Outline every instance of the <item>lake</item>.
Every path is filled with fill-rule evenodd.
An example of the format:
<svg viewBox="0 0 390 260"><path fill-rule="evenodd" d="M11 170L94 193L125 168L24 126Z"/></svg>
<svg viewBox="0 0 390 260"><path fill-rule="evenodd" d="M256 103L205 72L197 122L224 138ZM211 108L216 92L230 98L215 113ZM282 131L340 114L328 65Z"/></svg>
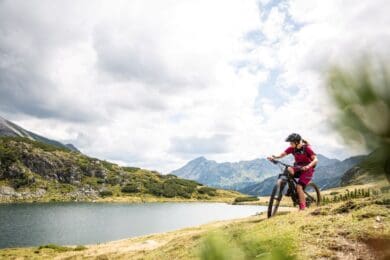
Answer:
<svg viewBox="0 0 390 260"><path fill-rule="evenodd" d="M21 204L0 204L0 248L32 246L36 246L51 243L62 245L78 245L99 243L155 233L170 231L186 227L194 226L214 221L231 219L251 216L259 212L267 211L265 206L232 205L221 203L156 203L134 204L112 203L38 203L30 204Z"/></svg>

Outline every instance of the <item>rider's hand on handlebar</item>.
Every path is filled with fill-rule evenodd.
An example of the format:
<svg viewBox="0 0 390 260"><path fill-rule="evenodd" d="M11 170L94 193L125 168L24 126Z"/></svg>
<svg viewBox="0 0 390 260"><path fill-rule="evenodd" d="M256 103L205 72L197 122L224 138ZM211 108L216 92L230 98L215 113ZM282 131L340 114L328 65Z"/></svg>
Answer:
<svg viewBox="0 0 390 260"><path fill-rule="evenodd" d="M272 156L267 157L268 160L273 161L275 160L275 156L274 155L270 155Z"/></svg>

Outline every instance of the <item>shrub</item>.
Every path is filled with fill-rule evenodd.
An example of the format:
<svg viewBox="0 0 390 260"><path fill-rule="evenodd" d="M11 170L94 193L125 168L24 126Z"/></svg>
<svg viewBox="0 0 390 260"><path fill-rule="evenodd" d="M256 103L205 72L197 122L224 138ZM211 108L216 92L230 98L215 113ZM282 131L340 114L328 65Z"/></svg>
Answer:
<svg viewBox="0 0 390 260"><path fill-rule="evenodd" d="M80 251L85 250L88 248L82 245L78 245L74 250L75 251Z"/></svg>
<svg viewBox="0 0 390 260"><path fill-rule="evenodd" d="M187 199L190 199L192 197L192 193L187 192L184 190L179 189L177 192L177 195L183 197Z"/></svg>
<svg viewBox="0 0 390 260"><path fill-rule="evenodd" d="M105 183L105 180L103 179L98 179L97 182L97 184L101 184Z"/></svg>
<svg viewBox="0 0 390 260"><path fill-rule="evenodd" d="M111 171L115 170L113 169L116 165L107 161L101 161L102 165L107 169Z"/></svg>
<svg viewBox="0 0 390 260"><path fill-rule="evenodd" d="M175 197L177 194L176 190L174 185L164 184L163 187L163 196L165 197L172 198L170 197Z"/></svg>
<svg viewBox="0 0 390 260"><path fill-rule="evenodd" d="M99 192L100 196L105 197L114 195L113 194L113 192L109 190L103 190Z"/></svg>
<svg viewBox="0 0 390 260"><path fill-rule="evenodd" d="M163 176L165 179L175 179L179 178L175 175L171 174L168 174Z"/></svg>
<svg viewBox="0 0 390 260"><path fill-rule="evenodd" d="M150 181L146 183L145 184L146 189L147 187L148 192L152 194L157 196L161 196L164 192L164 191L162 183L155 181Z"/></svg>
<svg viewBox="0 0 390 260"><path fill-rule="evenodd" d="M380 189L382 193L386 193L390 192L390 186L384 186L386 187L381 187L381 189Z"/></svg>
<svg viewBox="0 0 390 260"><path fill-rule="evenodd" d="M216 196L216 190L215 188L207 187L204 186L200 188L199 187L198 192L201 194L206 194L210 196Z"/></svg>
<svg viewBox="0 0 390 260"><path fill-rule="evenodd" d="M12 184L13 188L17 189L21 187L29 184L29 180L26 178L18 178L16 179L12 179Z"/></svg>
<svg viewBox="0 0 390 260"><path fill-rule="evenodd" d="M17 178L15 178L11 179L11 185L16 189L18 189L19 188L35 182L35 179L33 175L23 174Z"/></svg>
<svg viewBox="0 0 390 260"><path fill-rule="evenodd" d="M197 182L191 181L192 180L187 180L175 178L170 178L172 179L167 179L163 184L163 194L165 197L169 197L180 196L186 198L191 198L191 197L197 186Z"/></svg>
<svg viewBox="0 0 390 260"><path fill-rule="evenodd" d="M91 177L85 176L82 181L84 183L96 188L98 186L97 182L97 178L95 177Z"/></svg>
<svg viewBox="0 0 390 260"><path fill-rule="evenodd" d="M108 176L107 182L112 185L116 185L121 183L122 179L120 176L110 176L109 178Z"/></svg>
<svg viewBox="0 0 390 260"><path fill-rule="evenodd" d="M130 183L125 186L121 188L121 191L125 193L136 193L140 191L139 187L137 186L140 186L135 183Z"/></svg>
<svg viewBox="0 0 390 260"><path fill-rule="evenodd" d="M15 162L18 160L17 155L15 151L14 151L10 148L4 146L0 146L0 164L1 168L6 170L7 169Z"/></svg>
<svg viewBox="0 0 390 260"><path fill-rule="evenodd" d="M234 203L244 202L249 201L257 201L258 199L257 197L253 196L248 196L244 197L239 197L235 198Z"/></svg>
<svg viewBox="0 0 390 260"><path fill-rule="evenodd" d="M54 244L46 244L48 245L39 246L38 250L43 249L51 249L59 252L72 251L73 251L73 249L68 247L61 246Z"/></svg>
<svg viewBox="0 0 390 260"><path fill-rule="evenodd" d="M135 172L141 169L142 168L136 167L122 167L122 169L126 171L131 173L134 172Z"/></svg>

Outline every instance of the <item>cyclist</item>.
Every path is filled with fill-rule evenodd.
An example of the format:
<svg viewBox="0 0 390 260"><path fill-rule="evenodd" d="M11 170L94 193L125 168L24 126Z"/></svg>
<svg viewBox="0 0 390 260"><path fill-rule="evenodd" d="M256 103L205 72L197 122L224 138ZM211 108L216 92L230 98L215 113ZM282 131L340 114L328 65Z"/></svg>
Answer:
<svg viewBox="0 0 390 260"><path fill-rule="evenodd" d="M299 134L293 133L286 138L285 142L290 142L290 146L283 152L278 156L273 155L266 158L269 160L278 159L283 157L289 154L293 154L295 162L293 167L288 167L289 173L295 177L293 178L299 178L297 186L297 192L299 199L299 206L300 210L304 210L306 207L305 197L303 191L305 187L311 180L313 176L314 172L314 168L318 161L316 154L314 152L309 145L307 141L303 140Z"/></svg>

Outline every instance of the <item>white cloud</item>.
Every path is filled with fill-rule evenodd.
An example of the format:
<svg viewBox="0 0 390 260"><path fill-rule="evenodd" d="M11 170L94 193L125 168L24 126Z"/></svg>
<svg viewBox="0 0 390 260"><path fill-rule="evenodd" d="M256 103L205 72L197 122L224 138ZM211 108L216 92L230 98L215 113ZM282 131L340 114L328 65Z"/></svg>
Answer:
<svg viewBox="0 0 390 260"><path fill-rule="evenodd" d="M89 155L137 166L168 172L183 165L191 153L222 161L246 160L279 152L285 148L284 138L291 132L299 132L310 140L319 153L341 158L360 151L349 152L341 143L340 139L329 127L329 109L323 88L322 72L329 63L344 61L362 50L378 53L386 53L389 40L389 5L384 1L309 1L248 1L228 0L206 1L176 0L164 1L99 1L92 5L89 1L80 1L75 4L67 1L26 2L22 1L0 2L0 110L10 119L31 130L55 139L73 143Z"/></svg>

